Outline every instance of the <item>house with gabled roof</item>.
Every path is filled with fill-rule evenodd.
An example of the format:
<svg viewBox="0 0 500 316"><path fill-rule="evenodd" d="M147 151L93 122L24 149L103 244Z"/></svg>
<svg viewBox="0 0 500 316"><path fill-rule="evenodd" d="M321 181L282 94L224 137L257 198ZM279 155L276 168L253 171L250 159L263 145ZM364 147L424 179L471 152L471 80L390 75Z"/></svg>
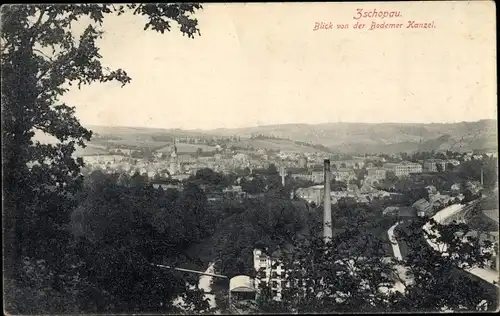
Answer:
<svg viewBox="0 0 500 316"><path fill-rule="evenodd" d="M430 216L433 211L432 203L431 205L426 199L422 198L423 199L420 199L414 203L413 203L412 207L416 209L417 213L417 215L421 217L424 216Z"/></svg>

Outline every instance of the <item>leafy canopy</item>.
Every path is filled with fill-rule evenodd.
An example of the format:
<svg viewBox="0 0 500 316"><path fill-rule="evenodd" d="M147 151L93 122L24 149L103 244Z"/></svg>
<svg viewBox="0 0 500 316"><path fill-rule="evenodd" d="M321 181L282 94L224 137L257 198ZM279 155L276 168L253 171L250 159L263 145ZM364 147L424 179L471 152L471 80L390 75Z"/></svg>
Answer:
<svg viewBox="0 0 500 316"><path fill-rule="evenodd" d="M85 142L90 140L92 133L81 125L75 115L75 108L60 101L61 97L72 87L112 81L125 85L132 80L123 69L111 69L103 64L98 44L103 35L102 25L106 16L128 13L145 19L144 28L162 33L173 30L176 24L183 35L193 38L200 33L197 20L192 14L203 7L198 4L140 4L118 5L107 4L17 5L5 5L1 7L1 18L2 120L2 160L4 188L4 223L6 276L22 285L27 277L23 270L32 265L30 260L47 259L47 269L53 271L53 278L47 284L63 284L56 292L61 293L70 293L58 272L72 265L64 259L69 251L71 236L68 232L71 211L78 203L77 195L81 188L82 178L80 171L84 161L72 157L76 146L85 146ZM33 140L36 131L41 131L56 138L57 144L43 144ZM34 304L31 309L46 312L60 312L61 303L54 303L53 309ZM79 37L74 32L74 25L89 22Z"/></svg>

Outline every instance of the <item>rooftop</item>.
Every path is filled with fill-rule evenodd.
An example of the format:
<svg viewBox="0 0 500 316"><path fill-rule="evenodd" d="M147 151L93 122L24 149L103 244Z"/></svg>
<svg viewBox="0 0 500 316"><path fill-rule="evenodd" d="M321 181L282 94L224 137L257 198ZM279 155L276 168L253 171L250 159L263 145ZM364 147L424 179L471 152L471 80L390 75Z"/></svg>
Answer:
<svg viewBox="0 0 500 316"><path fill-rule="evenodd" d="M483 210L483 213L489 218L494 221L498 224L499 222L499 210L497 209L493 209L491 210Z"/></svg>
<svg viewBox="0 0 500 316"><path fill-rule="evenodd" d="M333 172L355 172L352 169L348 168L340 168L336 169L333 169Z"/></svg>

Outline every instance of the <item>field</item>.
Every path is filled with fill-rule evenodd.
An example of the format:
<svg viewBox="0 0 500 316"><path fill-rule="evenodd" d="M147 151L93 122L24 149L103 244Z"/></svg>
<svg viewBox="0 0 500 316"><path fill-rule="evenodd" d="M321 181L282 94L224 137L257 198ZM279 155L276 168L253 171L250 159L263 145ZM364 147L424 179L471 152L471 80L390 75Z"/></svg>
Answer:
<svg viewBox="0 0 500 316"><path fill-rule="evenodd" d="M97 144L106 146L111 147L118 147L123 146L129 148L138 148L136 149L145 148L154 149L161 148L169 144L169 142L163 141L157 141L146 139L145 140L139 139L127 138L129 139L112 139L114 140L97 139L91 140L91 144Z"/></svg>
<svg viewBox="0 0 500 316"><path fill-rule="evenodd" d="M215 146L210 146L202 144L194 144L178 143L176 144L177 148L177 152L180 153L195 153L200 147L203 152L214 152L215 150ZM158 152L164 153L168 153L172 151L172 144L169 145L164 147L160 149L158 149Z"/></svg>
<svg viewBox="0 0 500 316"><path fill-rule="evenodd" d="M176 145L178 153L193 153L197 152L198 148L201 148L203 152L212 152L216 151L215 146L210 146L202 144L193 144L181 143L177 143ZM172 151L172 144L170 144L156 151L161 152L163 152L168 153Z"/></svg>
<svg viewBox="0 0 500 316"><path fill-rule="evenodd" d="M277 150L295 152L315 152L319 151L319 150L309 146L300 145L290 140L280 139L249 139L235 142L231 142L227 145L234 146L238 148L246 148L251 147L257 149Z"/></svg>
<svg viewBox="0 0 500 316"><path fill-rule="evenodd" d="M97 147L90 145L89 145L85 148L77 147L73 155L79 157L83 156L100 155L104 155L108 154L107 151Z"/></svg>

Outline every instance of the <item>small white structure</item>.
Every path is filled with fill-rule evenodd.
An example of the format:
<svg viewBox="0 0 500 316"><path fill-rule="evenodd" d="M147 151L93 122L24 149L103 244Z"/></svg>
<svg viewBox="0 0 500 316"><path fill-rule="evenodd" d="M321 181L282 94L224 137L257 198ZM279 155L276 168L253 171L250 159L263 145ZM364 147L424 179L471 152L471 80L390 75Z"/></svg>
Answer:
<svg viewBox="0 0 500 316"><path fill-rule="evenodd" d="M235 301L254 300L256 292L253 279L247 276L243 275L239 275L230 279L229 290L230 299L233 303Z"/></svg>

